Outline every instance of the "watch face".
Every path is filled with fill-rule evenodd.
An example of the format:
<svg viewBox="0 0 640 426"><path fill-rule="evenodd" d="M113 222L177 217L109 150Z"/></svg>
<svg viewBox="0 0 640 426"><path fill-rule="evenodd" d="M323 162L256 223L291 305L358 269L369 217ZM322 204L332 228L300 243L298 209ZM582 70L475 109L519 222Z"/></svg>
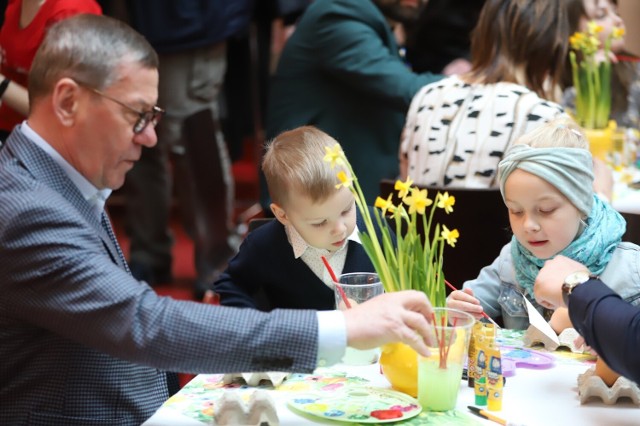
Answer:
<svg viewBox="0 0 640 426"><path fill-rule="evenodd" d="M566 285L572 288L573 287L579 284L581 284L589 280L590 279L590 275L588 272L584 271L578 271L580 272L575 272L566 277L565 282Z"/></svg>

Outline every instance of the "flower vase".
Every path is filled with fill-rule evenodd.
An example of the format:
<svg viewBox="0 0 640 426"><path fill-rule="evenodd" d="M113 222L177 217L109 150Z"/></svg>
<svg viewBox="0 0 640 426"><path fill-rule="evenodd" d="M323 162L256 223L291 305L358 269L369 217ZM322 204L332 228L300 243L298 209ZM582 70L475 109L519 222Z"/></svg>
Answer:
<svg viewBox="0 0 640 426"><path fill-rule="evenodd" d="M614 136L617 126L615 120L610 120L608 125L606 128L596 129L583 129L589 143L589 148L591 153L594 158L598 158L606 163L610 163L614 148Z"/></svg>
<svg viewBox="0 0 640 426"><path fill-rule="evenodd" d="M418 355L416 351L406 344L400 343L390 343L382 346L380 360L381 371L390 383L393 389L409 395L413 397L417 397L418 391Z"/></svg>
<svg viewBox="0 0 640 426"><path fill-rule="evenodd" d="M446 411L454 409L457 403L457 397L461 382L463 367L466 361L472 329L475 320L469 313L447 308L435 308L434 330L436 338L436 344L429 347L430 357L418 357L418 400L425 411Z"/></svg>

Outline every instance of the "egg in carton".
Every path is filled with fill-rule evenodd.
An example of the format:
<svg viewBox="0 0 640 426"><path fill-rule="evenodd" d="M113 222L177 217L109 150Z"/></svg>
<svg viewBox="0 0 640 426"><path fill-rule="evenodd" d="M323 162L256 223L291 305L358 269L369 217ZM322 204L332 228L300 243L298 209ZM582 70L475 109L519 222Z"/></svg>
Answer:
<svg viewBox="0 0 640 426"><path fill-rule="evenodd" d="M592 398L598 398L604 403L610 405L616 404L619 398L629 398L635 405L640 405L640 388L633 382L622 376L618 377L611 387L607 386L601 377L595 374L595 365L578 376L578 390L581 404L585 404Z"/></svg>
<svg viewBox="0 0 640 426"><path fill-rule="evenodd" d="M240 379L250 386L258 386L263 381L269 382L275 387L279 386L286 378L290 376L290 373L282 372L260 372L256 373L228 373L223 376L223 383L228 384L236 382Z"/></svg>

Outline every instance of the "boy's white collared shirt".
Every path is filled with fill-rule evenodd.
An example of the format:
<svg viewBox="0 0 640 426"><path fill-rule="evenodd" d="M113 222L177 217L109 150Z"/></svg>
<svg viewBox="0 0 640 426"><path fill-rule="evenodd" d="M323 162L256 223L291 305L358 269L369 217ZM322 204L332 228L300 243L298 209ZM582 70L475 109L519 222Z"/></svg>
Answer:
<svg viewBox="0 0 640 426"><path fill-rule="evenodd" d="M328 286L333 289L333 284L332 279L322 261L321 256L325 256L337 277L342 273L346 259L348 243L350 240L361 244L358 233L357 224L352 233L346 239L342 247L333 252L325 249L321 249L308 245L293 226L285 226L285 230L289 241L293 249L295 259L300 258L314 273L318 277Z"/></svg>

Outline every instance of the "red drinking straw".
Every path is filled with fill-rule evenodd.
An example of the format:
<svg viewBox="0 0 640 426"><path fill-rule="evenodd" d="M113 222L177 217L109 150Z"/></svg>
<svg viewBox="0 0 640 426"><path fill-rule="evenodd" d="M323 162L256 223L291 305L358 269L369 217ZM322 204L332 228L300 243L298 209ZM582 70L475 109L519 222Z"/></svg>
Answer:
<svg viewBox="0 0 640 426"><path fill-rule="evenodd" d="M351 305L344 291L340 285L336 276L328 261L325 256L320 256L331 277L347 308L351 308Z"/></svg>
<svg viewBox="0 0 640 426"><path fill-rule="evenodd" d="M492 323L498 328L501 328L496 322L483 311L481 314L484 317ZM445 279L444 281L447 286L453 291L457 291L459 290Z"/></svg>

